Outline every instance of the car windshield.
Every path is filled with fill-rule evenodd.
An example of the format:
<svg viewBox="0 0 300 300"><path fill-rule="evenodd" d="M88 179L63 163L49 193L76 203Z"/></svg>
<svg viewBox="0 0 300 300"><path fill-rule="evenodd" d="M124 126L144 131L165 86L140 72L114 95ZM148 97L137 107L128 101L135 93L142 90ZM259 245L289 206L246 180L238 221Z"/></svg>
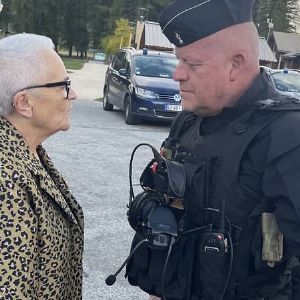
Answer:
<svg viewBox="0 0 300 300"><path fill-rule="evenodd" d="M177 58L159 56L141 55L139 56L135 56L135 74L139 76L155 77L162 78L172 78L176 67L178 62Z"/></svg>
<svg viewBox="0 0 300 300"><path fill-rule="evenodd" d="M273 74L272 75L277 90L278 89L280 91L289 92L293 92L300 93L300 72L299 74L295 73L275 73Z"/></svg>

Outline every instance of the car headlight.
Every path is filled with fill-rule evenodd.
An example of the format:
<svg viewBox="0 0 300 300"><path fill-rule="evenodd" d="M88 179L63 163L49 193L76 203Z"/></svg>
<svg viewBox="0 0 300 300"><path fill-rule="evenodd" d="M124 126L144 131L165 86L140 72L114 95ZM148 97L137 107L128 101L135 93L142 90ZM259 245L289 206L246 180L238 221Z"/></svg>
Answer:
<svg viewBox="0 0 300 300"><path fill-rule="evenodd" d="M136 88L136 95L143 98L148 99L157 99L158 97L159 96L155 93L149 90L148 90L141 88Z"/></svg>

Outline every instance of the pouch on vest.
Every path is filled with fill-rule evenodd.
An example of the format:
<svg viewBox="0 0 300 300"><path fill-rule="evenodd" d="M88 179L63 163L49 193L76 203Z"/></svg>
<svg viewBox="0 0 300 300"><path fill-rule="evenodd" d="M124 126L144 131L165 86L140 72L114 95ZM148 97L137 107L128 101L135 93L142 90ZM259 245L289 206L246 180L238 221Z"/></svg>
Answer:
<svg viewBox="0 0 300 300"><path fill-rule="evenodd" d="M266 262L262 260L262 253L263 243L262 230L260 220L262 212L260 212L250 217L248 225L238 246L235 250L235 253L238 258L235 262L234 271L236 295L243 298L267 297L265 298L276 296L279 292L287 293L290 288L290 283L286 281L286 276L285 272L286 266L286 260L280 263L274 267L270 267Z"/></svg>
<svg viewBox="0 0 300 300"><path fill-rule="evenodd" d="M168 300L190 300L190 295L191 278L193 271L193 265L195 245L195 238L191 237L181 237L179 243L175 242L173 246L167 266L164 284L165 295ZM166 260L168 249L164 250L156 250L151 249L145 244L139 248L127 265L126 277L128 275L128 280L131 285L138 286L147 293L158 296L161 296L162 276L164 267ZM132 248L139 242L140 238L136 235L133 241Z"/></svg>
<svg viewBox="0 0 300 300"><path fill-rule="evenodd" d="M193 273L192 290L193 294L198 296L202 299L216 300L220 299L221 294L222 294L226 284L226 280L229 275L229 271L230 255L227 250L221 253L216 253L208 251L204 251L204 247L206 240L202 233L197 239L195 251L195 256Z"/></svg>
<svg viewBox="0 0 300 300"><path fill-rule="evenodd" d="M161 158L159 162L155 159L152 159L148 164L144 170L140 178L140 185L145 189L150 188L159 192L163 194L166 194L171 197L175 197L179 199L183 199L186 183L186 175L182 164L167 159Z"/></svg>
<svg viewBox="0 0 300 300"><path fill-rule="evenodd" d="M196 164L192 162L185 162L183 165L186 175L186 186L184 198L184 208L187 213L198 213L204 206L205 201L207 201L206 197L208 191L207 176L207 172L205 162L201 164Z"/></svg>

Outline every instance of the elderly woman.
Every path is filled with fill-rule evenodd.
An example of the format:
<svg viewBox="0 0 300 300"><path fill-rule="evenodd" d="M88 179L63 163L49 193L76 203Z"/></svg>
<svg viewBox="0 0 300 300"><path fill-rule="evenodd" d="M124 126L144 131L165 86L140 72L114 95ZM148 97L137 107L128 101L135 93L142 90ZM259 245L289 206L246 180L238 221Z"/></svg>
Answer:
<svg viewBox="0 0 300 300"><path fill-rule="evenodd" d="M18 34L0 39L0 232L0 299L39 299L72 300L81 299L83 236L83 216L81 208L69 191L67 184L54 166L41 144L45 139L59 131L67 131L70 126L70 113L72 102L77 97L70 85L71 83L62 61L55 51L51 40L47 37L30 34Z"/></svg>

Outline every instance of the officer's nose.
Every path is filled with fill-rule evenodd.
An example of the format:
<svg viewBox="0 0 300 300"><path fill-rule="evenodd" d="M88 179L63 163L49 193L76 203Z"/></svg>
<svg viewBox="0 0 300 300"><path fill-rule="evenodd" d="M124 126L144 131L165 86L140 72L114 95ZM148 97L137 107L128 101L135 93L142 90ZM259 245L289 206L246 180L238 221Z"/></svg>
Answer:
<svg viewBox="0 0 300 300"><path fill-rule="evenodd" d="M176 81L186 81L188 78L188 73L187 68L183 62L179 62L177 66L173 75L173 79Z"/></svg>

